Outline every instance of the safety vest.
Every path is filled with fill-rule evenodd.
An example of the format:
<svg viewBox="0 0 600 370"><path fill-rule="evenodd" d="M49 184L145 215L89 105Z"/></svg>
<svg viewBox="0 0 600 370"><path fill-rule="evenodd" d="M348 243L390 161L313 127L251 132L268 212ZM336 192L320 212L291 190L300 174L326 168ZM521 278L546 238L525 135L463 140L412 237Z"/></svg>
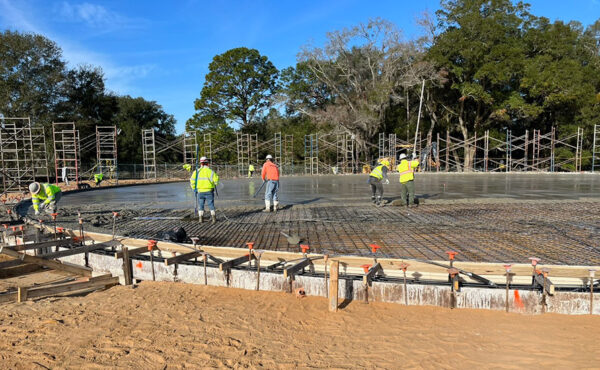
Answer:
<svg viewBox="0 0 600 370"><path fill-rule="evenodd" d="M381 164L379 165L373 169L373 170L370 174L371 177L374 177L381 180L383 177L382 167L385 165Z"/></svg>
<svg viewBox="0 0 600 370"><path fill-rule="evenodd" d="M191 170L192 168L190 164L184 164L183 167L183 169L189 172L191 172Z"/></svg>
<svg viewBox="0 0 600 370"><path fill-rule="evenodd" d="M249 171L251 172L255 171L255 169L253 165L249 165Z"/></svg>
<svg viewBox="0 0 600 370"><path fill-rule="evenodd" d="M99 173L101 174L94 174L94 179L96 183L101 182L103 179L103 174Z"/></svg>
<svg viewBox="0 0 600 370"><path fill-rule="evenodd" d="M400 161L402 162L397 166L397 169L400 174L400 183L405 183L414 180L414 169L419 166L419 162L420 161L416 160L409 161L405 159L405 160Z"/></svg>
<svg viewBox="0 0 600 370"><path fill-rule="evenodd" d="M196 189L196 182L197 184L197 192L207 192L211 191L218 185L219 179L218 175L211 169L207 166L203 166L198 170L194 171L190 179L190 185L192 189Z"/></svg>
<svg viewBox="0 0 600 370"><path fill-rule="evenodd" d="M61 192L61 189L57 186L46 183L42 183L44 184L40 184L40 191L36 194L32 195L32 202L34 210L38 212L40 203L42 200L44 204L48 204L55 200L55 195Z"/></svg>

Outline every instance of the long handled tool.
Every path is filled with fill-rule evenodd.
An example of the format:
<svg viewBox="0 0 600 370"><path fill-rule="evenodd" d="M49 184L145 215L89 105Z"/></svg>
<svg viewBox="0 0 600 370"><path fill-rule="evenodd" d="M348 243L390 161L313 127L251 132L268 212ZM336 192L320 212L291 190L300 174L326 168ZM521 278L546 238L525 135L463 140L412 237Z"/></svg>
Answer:
<svg viewBox="0 0 600 370"><path fill-rule="evenodd" d="M199 154L199 146L197 143L196 148L196 164L195 175L196 177L194 189L195 199L195 214L199 213L198 212L198 193L197 189L198 181L198 174Z"/></svg>
<svg viewBox="0 0 600 370"><path fill-rule="evenodd" d="M257 198L256 197L260 192L264 186L266 182L267 181L263 181L263 182L259 188L253 196L253 198Z"/></svg>

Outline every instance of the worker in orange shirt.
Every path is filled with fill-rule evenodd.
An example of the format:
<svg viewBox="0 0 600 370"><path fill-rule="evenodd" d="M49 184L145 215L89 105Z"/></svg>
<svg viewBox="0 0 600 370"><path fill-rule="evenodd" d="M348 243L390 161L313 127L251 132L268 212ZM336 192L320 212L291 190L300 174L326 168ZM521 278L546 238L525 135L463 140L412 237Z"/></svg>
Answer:
<svg viewBox="0 0 600 370"><path fill-rule="evenodd" d="M267 182L266 186L265 195L265 210L262 212L271 212L271 202L273 202L273 211L276 212L279 203L278 201L279 179L280 174L278 166L273 162L273 158L270 154L266 156L266 161L262 168L261 176L263 181Z"/></svg>

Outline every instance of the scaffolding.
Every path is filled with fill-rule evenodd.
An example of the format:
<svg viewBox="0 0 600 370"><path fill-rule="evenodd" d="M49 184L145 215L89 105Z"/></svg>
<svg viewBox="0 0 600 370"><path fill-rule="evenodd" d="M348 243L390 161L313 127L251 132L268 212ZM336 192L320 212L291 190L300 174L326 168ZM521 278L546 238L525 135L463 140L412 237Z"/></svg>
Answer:
<svg viewBox="0 0 600 370"><path fill-rule="evenodd" d="M79 144L79 135L74 122L52 123L53 131L55 165L55 181L57 185L60 177L58 172L63 170L69 179L74 173L75 177L75 182L78 186L80 179L80 167Z"/></svg>
<svg viewBox="0 0 600 370"><path fill-rule="evenodd" d="M31 145L33 160L34 176L38 181L43 179L45 182L49 182L49 169L47 156L47 152L45 130L44 126L30 126L31 136Z"/></svg>
<svg viewBox="0 0 600 370"><path fill-rule="evenodd" d="M304 173L307 175L319 175L319 138L317 133L313 134L305 135L304 142Z"/></svg>
<svg viewBox="0 0 600 370"><path fill-rule="evenodd" d="M118 185L118 162L117 157L118 153L117 148L117 139L118 131L116 126L96 126L96 149L97 167L99 173L104 173L104 166L108 169L109 178L113 180L113 177Z"/></svg>
<svg viewBox="0 0 600 370"><path fill-rule="evenodd" d="M355 136L348 133L336 134L336 169L335 173L353 173L356 171L355 148Z"/></svg>
<svg viewBox="0 0 600 370"><path fill-rule="evenodd" d="M2 165L2 173L3 195L7 193L18 193L27 191L28 185L35 180L35 172L33 156L33 145L31 132L30 118L6 118L2 117L0 120L0 157Z"/></svg>
<svg viewBox="0 0 600 370"><path fill-rule="evenodd" d="M142 132L143 159L144 177L146 179L157 179L156 162L156 149L155 134L154 129L143 129Z"/></svg>
<svg viewBox="0 0 600 370"><path fill-rule="evenodd" d="M210 162L211 164L212 162L212 138L210 133L203 135L202 156L206 157Z"/></svg>
<svg viewBox="0 0 600 370"><path fill-rule="evenodd" d="M592 158L592 172L594 173L596 170L600 170L600 125L594 125L593 135Z"/></svg>
<svg viewBox="0 0 600 370"><path fill-rule="evenodd" d="M283 151L282 146L282 137L281 132L279 132L274 134L274 157L275 163L281 164L282 162Z"/></svg>
<svg viewBox="0 0 600 370"><path fill-rule="evenodd" d="M195 168L196 163L196 157L197 139L197 135L195 131L191 132L187 131L184 133L183 144L183 160L184 164L190 164L192 168Z"/></svg>
<svg viewBox="0 0 600 370"><path fill-rule="evenodd" d="M283 174L286 170L288 174L294 174L294 163L293 158L294 160L293 141L293 135L285 135L283 145L283 156L281 166L282 172Z"/></svg>

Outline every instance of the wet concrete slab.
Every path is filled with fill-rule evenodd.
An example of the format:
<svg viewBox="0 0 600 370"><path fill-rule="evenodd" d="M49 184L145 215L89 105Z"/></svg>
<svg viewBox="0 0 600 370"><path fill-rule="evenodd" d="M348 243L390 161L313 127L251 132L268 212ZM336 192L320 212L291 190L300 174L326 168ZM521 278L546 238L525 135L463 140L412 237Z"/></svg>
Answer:
<svg viewBox="0 0 600 370"><path fill-rule="evenodd" d="M415 181L417 196L425 200L498 199L539 200L573 200L600 197L600 174L526 174L520 173L492 174L424 173L416 175ZM283 177L280 183L280 201L284 204L355 203L369 200L370 188L367 182L368 175L315 176ZM137 186L77 193L64 196L66 200L72 204L87 204L91 203L118 204L128 203L133 207L144 207L177 209L188 208L194 202L194 195L187 182ZM247 179L223 180L218 190L217 206L222 207L249 205L262 205L264 189L254 198L262 183L259 178ZM400 196L399 174L391 174L390 184L385 186L384 197L394 200Z"/></svg>

